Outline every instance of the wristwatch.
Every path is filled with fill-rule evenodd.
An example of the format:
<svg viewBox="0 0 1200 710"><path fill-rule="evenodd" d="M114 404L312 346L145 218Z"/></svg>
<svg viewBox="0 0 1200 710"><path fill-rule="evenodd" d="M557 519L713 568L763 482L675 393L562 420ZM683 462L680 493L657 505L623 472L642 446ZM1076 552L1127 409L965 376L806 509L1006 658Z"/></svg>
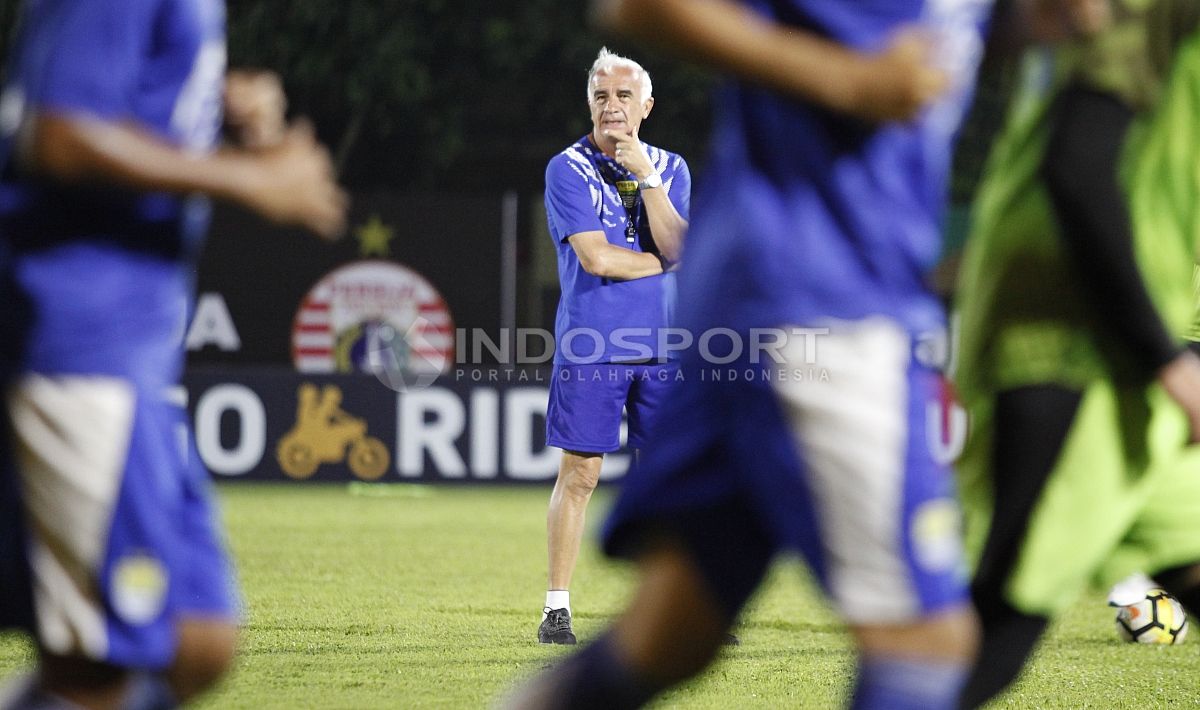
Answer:
<svg viewBox="0 0 1200 710"><path fill-rule="evenodd" d="M662 179L660 174L656 172L652 172L647 178L639 182L638 185L639 189L648 189L657 188L662 185Z"/></svg>

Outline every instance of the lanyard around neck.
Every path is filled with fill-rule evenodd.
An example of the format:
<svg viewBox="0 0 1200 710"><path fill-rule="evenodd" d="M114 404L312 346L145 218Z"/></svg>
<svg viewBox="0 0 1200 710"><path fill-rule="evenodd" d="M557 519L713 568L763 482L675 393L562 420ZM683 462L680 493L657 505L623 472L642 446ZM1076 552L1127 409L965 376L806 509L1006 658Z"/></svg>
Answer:
<svg viewBox="0 0 1200 710"><path fill-rule="evenodd" d="M600 158L595 164L602 180L613 185L616 189L626 213L625 241L629 244L637 242L637 224L640 219L641 204L637 180L620 179L611 163Z"/></svg>

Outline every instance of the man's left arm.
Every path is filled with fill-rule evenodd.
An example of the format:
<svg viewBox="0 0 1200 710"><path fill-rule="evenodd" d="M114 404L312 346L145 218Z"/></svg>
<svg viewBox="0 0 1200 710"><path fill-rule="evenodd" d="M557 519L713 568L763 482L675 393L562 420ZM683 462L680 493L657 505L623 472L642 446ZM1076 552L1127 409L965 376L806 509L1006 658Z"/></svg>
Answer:
<svg viewBox="0 0 1200 710"><path fill-rule="evenodd" d="M661 184L655 187L644 187L640 190L653 239L661 255L671 263L679 260L684 238L688 228L687 218L681 214L667 192L667 185ZM641 184L653 175L658 174L643 145L635 135L619 133L614 133L617 140L616 161L635 175ZM677 181L672 189L690 191L690 177L685 164L677 175ZM685 175L687 180L678 180Z"/></svg>

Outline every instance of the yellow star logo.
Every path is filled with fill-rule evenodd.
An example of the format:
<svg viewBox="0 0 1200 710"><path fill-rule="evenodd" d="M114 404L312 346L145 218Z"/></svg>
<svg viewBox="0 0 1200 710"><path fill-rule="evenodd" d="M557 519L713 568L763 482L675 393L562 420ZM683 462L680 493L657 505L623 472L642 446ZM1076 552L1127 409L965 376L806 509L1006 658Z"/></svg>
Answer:
<svg viewBox="0 0 1200 710"><path fill-rule="evenodd" d="M355 230L355 236L360 244L360 256L365 257L373 254L385 257L390 257L389 241L393 238L393 229L384 224L378 215L372 215L367 222Z"/></svg>

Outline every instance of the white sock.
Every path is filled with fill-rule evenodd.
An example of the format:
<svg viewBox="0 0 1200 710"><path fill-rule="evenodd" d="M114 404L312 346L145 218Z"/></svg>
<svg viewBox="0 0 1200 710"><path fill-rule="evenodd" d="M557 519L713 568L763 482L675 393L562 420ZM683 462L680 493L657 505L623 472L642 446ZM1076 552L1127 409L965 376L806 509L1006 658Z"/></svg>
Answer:
<svg viewBox="0 0 1200 710"><path fill-rule="evenodd" d="M545 609L557 609L566 608L570 614L569 590L548 590L546 594L546 599L542 617L544 619L546 615Z"/></svg>

